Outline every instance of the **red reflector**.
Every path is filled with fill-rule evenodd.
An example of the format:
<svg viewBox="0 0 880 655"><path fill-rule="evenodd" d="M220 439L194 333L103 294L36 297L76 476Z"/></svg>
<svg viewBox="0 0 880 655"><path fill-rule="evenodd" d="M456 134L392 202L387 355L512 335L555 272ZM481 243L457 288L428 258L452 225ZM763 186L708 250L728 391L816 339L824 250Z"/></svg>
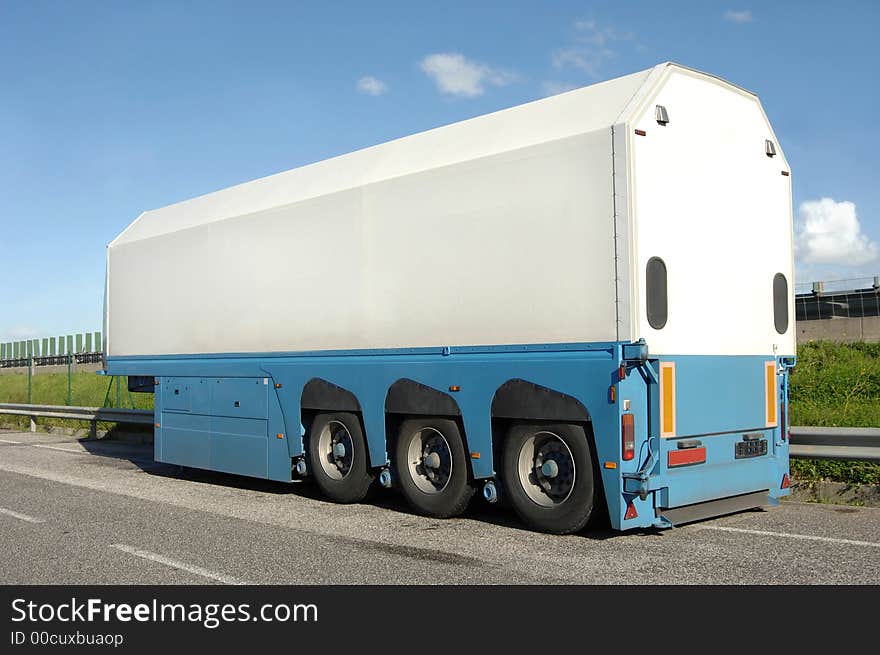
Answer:
<svg viewBox="0 0 880 655"><path fill-rule="evenodd" d="M781 486L780 489L785 489L790 488L790 479L788 474L787 473L783 475Z"/></svg>
<svg viewBox="0 0 880 655"><path fill-rule="evenodd" d="M628 520L639 517L634 504L630 503L627 507L624 518L624 520Z"/></svg>
<svg viewBox="0 0 880 655"><path fill-rule="evenodd" d="M623 414L621 418L622 460L627 461L634 459L634 414Z"/></svg>
<svg viewBox="0 0 880 655"><path fill-rule="evenodd" d="M635 132L636 135L642 136L646 136L646 131L640 129L636 129Z"/></svg>
<svg viewBox="0 0 880 655"><path fill-rule="evenodd" d="M706 461L706 447L699 448L679 449L669 451L668 456L668 466L672 467L689 465L703 463Z"/></svg>

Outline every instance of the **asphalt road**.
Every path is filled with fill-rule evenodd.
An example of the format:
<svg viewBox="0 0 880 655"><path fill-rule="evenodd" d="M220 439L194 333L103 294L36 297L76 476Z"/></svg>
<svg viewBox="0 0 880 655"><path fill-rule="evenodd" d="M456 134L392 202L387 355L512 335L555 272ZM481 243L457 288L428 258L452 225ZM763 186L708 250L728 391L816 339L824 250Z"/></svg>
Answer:
<svg viewBox="0 0 880 655"><path fill-rule="evenodd" d="M475 501L465 518L441 521L411 515L397 494L380 491L369 505L340 506L324 501L313 486L306 483L280 484L153 463L151 447L105 442L78 442L72 437L0 431L0 584L148 584L259 583L287 584L582 583L615 584L741 583L880 584L880 509L786 502L775 508L744 513L669 530L617 534L605 532L559 537L524 530L510 511Z"/></svg>

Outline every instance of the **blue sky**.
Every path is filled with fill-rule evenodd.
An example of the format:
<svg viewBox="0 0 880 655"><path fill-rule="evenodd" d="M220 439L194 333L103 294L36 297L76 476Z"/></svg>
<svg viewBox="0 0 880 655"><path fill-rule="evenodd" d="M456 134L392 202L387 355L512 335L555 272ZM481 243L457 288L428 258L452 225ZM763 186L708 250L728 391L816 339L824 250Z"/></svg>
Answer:
<svg viewBox="0 0 880 655"><path fill-rule="evenodd" d="M716 74L759 93L792 167L798 254L798 281L880 274L880 227L878 54L874 33L880 21L880 4L869 2L548 2L161 2L0 0L0 280L0 340L100 329L105 245L142 211L404 135L525 102L565 89L633 72L669 59Z"/></svg>

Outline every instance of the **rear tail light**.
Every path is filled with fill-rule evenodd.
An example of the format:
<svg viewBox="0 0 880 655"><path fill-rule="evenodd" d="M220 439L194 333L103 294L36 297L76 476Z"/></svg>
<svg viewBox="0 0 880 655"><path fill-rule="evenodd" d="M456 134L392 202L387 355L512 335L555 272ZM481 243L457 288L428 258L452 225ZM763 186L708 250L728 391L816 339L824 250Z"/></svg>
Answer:
<svg viewBox="0 0 880 655"><path fill-rule="evenodd" d="M627 461L632 460L635 455L634 419L634 414L623 414L621 418L621 432L622 454L622 460Z"/></svg>

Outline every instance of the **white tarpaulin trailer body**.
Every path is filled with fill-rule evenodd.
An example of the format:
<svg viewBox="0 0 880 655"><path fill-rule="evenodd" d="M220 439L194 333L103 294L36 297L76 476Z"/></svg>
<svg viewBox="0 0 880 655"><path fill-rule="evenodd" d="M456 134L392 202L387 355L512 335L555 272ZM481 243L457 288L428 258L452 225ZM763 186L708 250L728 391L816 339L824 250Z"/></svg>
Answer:
<svg viewBox="0 0 880 655"><path fill-rule="evenodd" d="M669 63L645 71L415 135L143 213L109 245L105 310L107 356L288 352L453 346L647 341L651 354L794 355L793 319L781 335L774 327L773 279L779 273L787 280L787 313L793 317L790 182L788 164L756 96L717 78ZM651 327L646 310L646 266L651 257L662 258L668 274L668 319L661 329ZM666 109L668 124L657 122L657 104Z"/></svg>

